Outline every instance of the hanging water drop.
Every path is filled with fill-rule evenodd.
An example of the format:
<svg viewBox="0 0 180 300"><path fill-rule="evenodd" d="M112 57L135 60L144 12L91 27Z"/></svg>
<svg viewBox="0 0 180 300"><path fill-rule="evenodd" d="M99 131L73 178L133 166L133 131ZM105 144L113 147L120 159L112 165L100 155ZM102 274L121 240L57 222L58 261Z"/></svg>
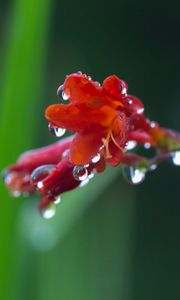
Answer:
<svg viewBox="0 0 180 300"><path fill-rule="evenodd" d="M141 169L133 166L126 166L123 168L123 172L122 172L125 179L130 183L135 185L138 184L142 183L145 179L146 171L145 169Z"/></svg>
<svg viewBox="0 0 180 300"><path fill-rule="evenodd" d="M83 187L87 185L88 184L90 180L88 176L87 178L80 183L79 187Z"/></svg>
<svg viewBox="0 0 180 300"><path fill-rule="evenodd" d="M134 149L137 145L137 142L132 140L130 141L128 141L125 147L126 150L130 150Z"/></svg>
<svg viewBox="0 0 180 300"><path fill-rule="evenodd" d="M65 91L64 89L64 85L60 85L57 90L57 95L58 97L63 99L63 100L67 102L68 99L69 101L70 95L70 91L67 87Z"/></svg>
<svg viewBox="0 0 180 300"><path fill-rule="evenodd" d="M62 95L63 100L67 101L69 98L69 97L63 90Z"/></svg>
<svg viewBox="0 0 180 300"><path fill-rule="evenodd" d="M57 96L60 98L62 98L62 94L64 86L63 85L63 84L59 86L57 90Z"/></svg>
<svg viewBox="0 0 180 300"><path fill-rule="evenodd" d="M53 216L54 218L54 216L56 212L56 206L52 203L51 202L48 206L41 211L41 216L42 214L43 219L51 219Z"/></svg>
<svg viewBox="0 0 180 300"><path fill-rule="evenodd" d="M175 151L177 152L173 152L172 155L172 161L174 165L179 166L180 166L180 151Z"/></svg>
<svg viewBox="0 0 180 300"><path fill-rule="evenodd" d="M42 180L49 175L54 167L54 165L44 165L42 166L41 166L37 168L33 171L31 175L31 179L34 185L35 184L39 190L40 189L43 187L43 183Z"/></svg>
<svg viewBox="0 0 180 300"><path fill-rule="evenodd" d="M64 128L60 128L51 124L50 122L48 126L49 130L53 136L60 137L64 135L66 131L66 129Z"/></svg>
<svg viewBox="0 0 180 300"><path fill-rule="evenodd" d="M78 181L84 181L88 176L88 171L86 167L84 166L75 166L73 170L73 174L74 178Z"/></svg>
<svg viewBox="0 0 180 300"><path fill-rule="evenodd" d="M97 163L100 159L101 157L99 153L97 155L92 158L92 163Z"/></svg>
<svg viewBox="0 0 180 300"><path fill-rule="evenodd" d="M61 198L60 195L58 196L56 196L54 202L53 203L57 205L58 204L61 202Z"/></svg>

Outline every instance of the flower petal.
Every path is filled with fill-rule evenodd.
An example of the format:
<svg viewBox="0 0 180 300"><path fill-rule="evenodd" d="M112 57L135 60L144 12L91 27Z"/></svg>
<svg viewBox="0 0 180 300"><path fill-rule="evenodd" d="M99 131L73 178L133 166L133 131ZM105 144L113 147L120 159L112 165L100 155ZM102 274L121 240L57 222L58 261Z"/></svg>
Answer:
<svg viewBox="0 0 180 300"><path fill-rule="evenodd" d="M70 158L73 164L78 165L82 164L86 164L90 163L93 157L96 156L99 151L99 149L102 145L102 138L103 134L102 134L94 132L93 133L83 134L77 134L74 139L71 145L70 152Z"/></svg>

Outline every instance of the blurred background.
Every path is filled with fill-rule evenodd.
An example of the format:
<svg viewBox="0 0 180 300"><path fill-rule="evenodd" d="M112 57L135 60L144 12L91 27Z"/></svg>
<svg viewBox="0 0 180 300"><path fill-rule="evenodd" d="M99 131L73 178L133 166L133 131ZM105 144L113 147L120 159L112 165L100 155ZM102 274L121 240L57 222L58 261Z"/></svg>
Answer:
<svg viewBox="0 0 180 300"><path fill-rule="evenodd" d="M36 210L38 198L12 198L1 182L0 187L0 300L51 300L55 299L74 300L139 300L180 299L180 216L179 181L180 169L167 162L148 175L145 182L139 186L130 186L122 177L120 168L110 169L100 176L96 176L88 186L63 195L57 214L52 220L43 221ZM64 81L65 75L79 70L86 73L101 82L107 75L116 74L129 83L129 93L137 96L144 101L147 115L153 120L158 120L162 126L180 130L180 1L107 0L86 2L82 1L48 0L0 0L0 165L0 169L15 162L20 153L28 149L37 147L56 141L49 134L43 112L47 105L58 102L56 92L58 85Z"/></svg>

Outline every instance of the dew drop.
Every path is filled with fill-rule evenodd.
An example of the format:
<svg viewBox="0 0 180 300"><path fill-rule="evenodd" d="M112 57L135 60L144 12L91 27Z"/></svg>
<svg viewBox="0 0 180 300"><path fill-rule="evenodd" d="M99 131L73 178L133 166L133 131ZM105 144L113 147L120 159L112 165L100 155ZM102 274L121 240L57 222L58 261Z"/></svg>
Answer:
<svg viewBox="0 0 180 300"><path fill-rule="evenodd" d="M157 165L156 164L152 164L149 168L150 171L153 171L157 169Z"/></svg>
<svg viewBox="0 0 180 300"><path fill-rule="evenodd" d="M41 166L37 168L33 171L31 175L31 179L34 184L36 184L37 188L39 188L39 189L43 187L42 179L43 179L49 175L54 167L54 165L44 165L42 166Z"/></svg>
<svg viewBox="0 0 180 300"><path fill-rule="evenodd" d="M67 149L62 153L62 159L67 157L69 155L70 151L71 150Z"/></svg>
<svg viewBox="0 0 180 300"><path fill-rule="evenodd" d="M180 151L175 151L177 152L173 152L172 155L172 161L174 165L179 166L180 166Z"/></svg>
<svg viewBox="0 0 180 300"><path fill-rule="evenodd" d="M151 144L147 142L145 143L144 144L144 148L146 149L150 149L151 148Z"/></svg>
<svg viewBox="0 0 180 300"><path fill-rule="evenodd" d="M142 183L145 179L145 175L146 171L145 169L140 169L133 166L127 167L129 166L125 166L123 169L123 172L122 172L125 179L130 183L135 185L138 184Z"/></svg>
<svg viewBox="0 0 180 300"><path fill-rule="evenodd" d="M18 190L11 190L10 192L13 197L17 198L21 196L21 192Z"/></svg>
<svg viewBox="0 0 180 300"><path fill-rule="evenodd" d="M52 203L51 202L48 206L41 211L41 216L42 214L43 219L50 219L54 217L56 212L56 206Z"/></svg>
<svg viewBox="0 0 180 300"><path fill-rule="evenodd" d="M80 71L77 72L78 75L82 75L82 72Z"/></svg>
<svg viewBox="0 0 180 300"><path fill-rule="evenodd" d="M100 159L101 157L99 153L97 155L92 158L92 163L97 163Z"/></svg>
<svg viewBox="0 0 180 300"><path fill-rule="evenodd" d="M99 87L102 85L97 81L93 82Z"/></svg>
<svg viewBox="0 0 180 300"><path fill-rule="evenodd" d="M144 107L137 109L137 114L142 114L144 111Z"/></svg>
<svg viewBox="0 0 180 300"><path fill-rule="evenodd" d="M57 205L58 204L61 202L61 198L60 195L58 196L56 196L54 202L53 203Z"/></svg>
<svg viewBox="0 0 180 300"><path fill-rule="evenodd" d="M64 85L60 85L57 90L57 95L58 97L63 99L65 101L69 100L70 96L70 91L67 87L65 91L64 89Z"/></svg>
<svg viewBox="0 0 180 300"><path fill-rule="evenodd" d="M137 145L137 142L132 140L131 140L129 141L128 141L125 147L126 150L130 150L134 149Z"/></svg>
<svg viewBox="0 0 180 300"><path fill-rule="evenodd" d="M78 181L84 181L88 176L88 171L86 167L87 166L75 166L73 170L73 174L74 178Z"/></svg>
<svg viewBox="0 0 180 300"><path fill-rule="evenodd" d="M156 126L156 122L152 121L150 124L150 126L151 128L155 128Z"/></svg>
<svg viewBox="0 0 180 300"><path fill-rule="evenodd" d="M37 183L37 188L40 189L43 187L43 183L44 182L40 181L38 182Z"/></svg>
<svg viewBox="0 0 180 300"><path fill-rule="evenodd" d="M51 124L50 122L48 126L49 130L53 136L60 137L64 135L66 131L66 129L64 128L60 128Z"/></svg>
<svg viewBox="0 0 180 300"><path fill-rule="evenodd" d="M87 76L87 77L90 82L92 78L90 77L92 76Z"/></svg>
<svg viewBox="0 0 180 300"><path fill-rule="evenodd" d="M57 90L57 95L60 99L62 96L63 88L64 88L63 84L59 86Z"/></svg>
<svg viewBox="0 0 180 300"><path fill-rule="evenodd" d="M70 98L69 97L63 90L62 95L62 99L66 101Z"/></svg>
<svg viewBox="0 0 180 300"><path fill-rule="evenodd" d="M82 187L86 186L89 182L90 180L88 176L86 179L81 182L79 186Z"/></svg>

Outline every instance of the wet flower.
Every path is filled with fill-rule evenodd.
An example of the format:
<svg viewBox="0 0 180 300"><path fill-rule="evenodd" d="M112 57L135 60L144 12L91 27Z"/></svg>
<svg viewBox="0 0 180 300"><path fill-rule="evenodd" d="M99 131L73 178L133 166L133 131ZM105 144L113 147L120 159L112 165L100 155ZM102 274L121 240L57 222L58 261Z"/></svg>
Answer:
<svg viewBox="0 0 180 300"><path fill-rule="evenodd" d="M116 168L120 164L124 165L123 174L132 184L139 184L144 180L147 172L154 170L161 161L171 156L176 165L180 165L179 159L180 141L180 135L172 130L161 128L157 122L150 121L144 114L144 108L142 102L136 97L128 94L128 86L126 82L113 75L106 78L101 85L97 82L93 82L89 76L78 72L67 76L63 84L59 87L57 92L58 96L62 97L62 103L50 105L46 110L45 115L49 123L49 129L55 136L60 137L68 130L74 133L68 138L62 138L55 144L39 149L26 152L20 157L15 165L9 167L3 172L4 182L14 196L19 196L20 193L27 195L36 192L40 195L40 201L39 208L46 219L54 215L54 205L59 202L58 197L62 193L83 185L89 181L95 173L103 172L108 164ZM142 145L147 149L153 147L156 153L154 157L150 158L143 157L128 150L135 151L138 145Z"/></svg>

